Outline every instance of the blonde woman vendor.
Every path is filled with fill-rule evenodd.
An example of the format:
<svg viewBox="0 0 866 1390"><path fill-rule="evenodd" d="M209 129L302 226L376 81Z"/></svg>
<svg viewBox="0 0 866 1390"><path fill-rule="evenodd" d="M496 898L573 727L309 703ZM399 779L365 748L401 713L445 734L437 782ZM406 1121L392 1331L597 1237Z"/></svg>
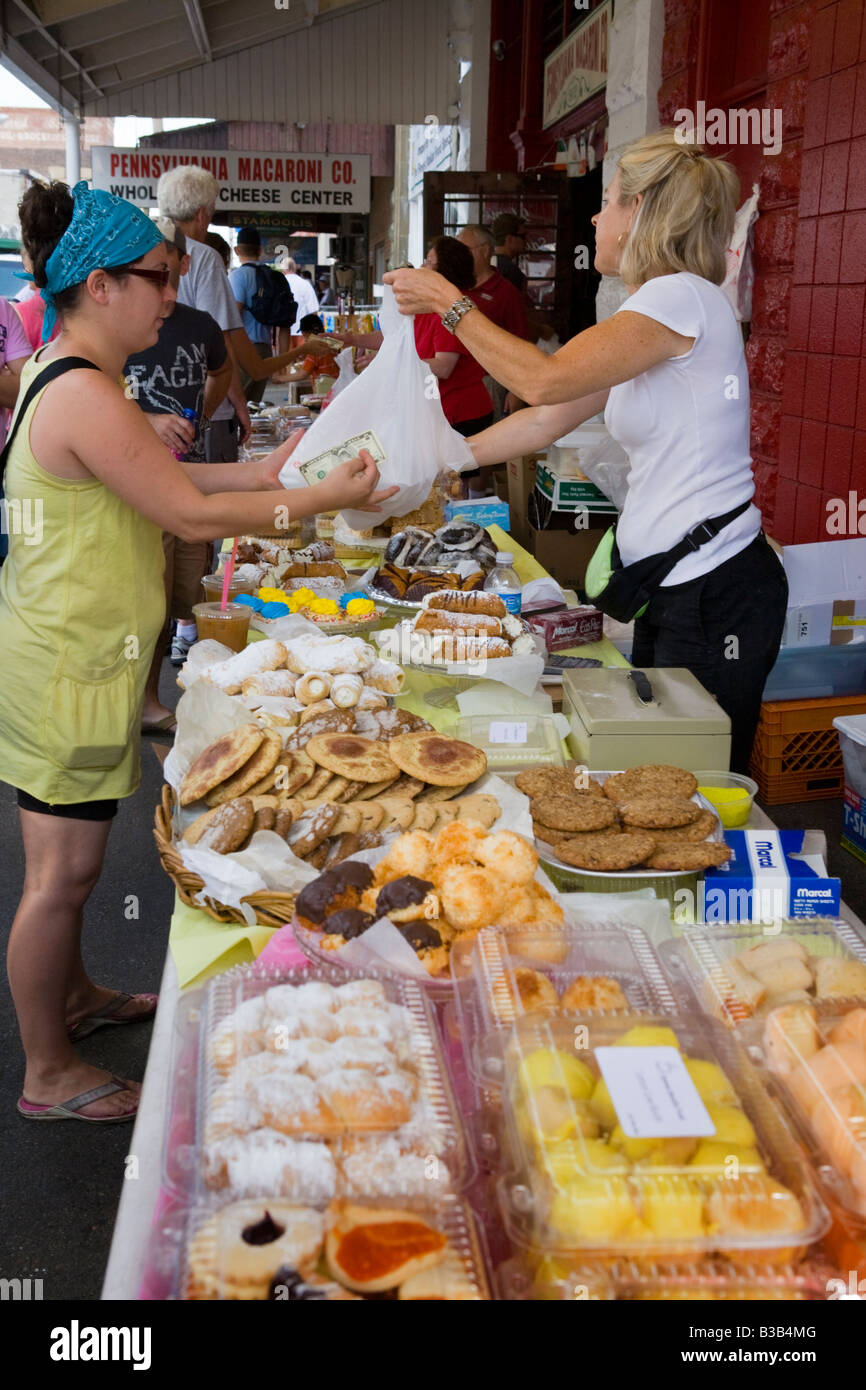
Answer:
<svg viewBox="0 0 866 1390"><path fill-rule="evenodd" d="M175 299L162 233L139 209L109 194L55 183L27 196L21 233L46 305L44 338L59 316L63 331L29 360L23 371L11 445L4 454L6 495L11 511L25 502L43 518L39 545L13 532L0 579L0 772L17 790L26 865L23 890L8 943L8 973L27 1062L18 1113L33 1120L125 1121L136 1113L139 1085L83 1062L71 1044L99 1026L134 1023L154 1014L153 995L127 995L92 983L85 970L80 951L83 909L100 873L117 800L133 794L139 782L138 730L144 685L164 613L162 529L192 540L275 529L277 506L294 518L344 506L378 509L378 473L371 457L350 459L318 486L287 493L276 478L297 437L257 464L196 465L177 462L121 387L121 372L128 357L153 345Z"/></svg>
<svg viewBox="0 0 866 1390"><path fill-rule="evenodd" d="M623 580L649 601L635 623L633 663L640 667L686 666L717 699L732 720L732 769L747 771L764 683L778 653L787 599L785 572L762 533L749 450L749 387L740 328L721 289L737 198L738 181L731 167L665 130L643 137L625 149L596 217L596 269L624 280L630 296L611 318L580 333L551 356L496 327L451 285L428 269L388 273L402 313L436 312L486 370L532 406L469 439L480 466L543 448L603 409L608 430L627 452L630 463L628 496L615 532Z"/></svg>

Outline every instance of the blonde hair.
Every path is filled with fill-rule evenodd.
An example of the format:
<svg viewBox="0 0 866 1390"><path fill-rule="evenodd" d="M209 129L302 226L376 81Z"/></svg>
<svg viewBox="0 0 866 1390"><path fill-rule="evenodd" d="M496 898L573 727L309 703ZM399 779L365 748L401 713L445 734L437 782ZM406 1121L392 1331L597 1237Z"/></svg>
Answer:
<svg viewBox="0 0 866 1390"><path fill-rule="evenodd" d="M621 255L619 275L626 284L637 286L658 275L686 270L719 285L725 277L725 253L730 241L739 194L739 179L732 166L720 158L711 158L701 146L682 142L672 127L644 136L628 146L619 159L620 204L631 203L638 194L644 195Z"/></svg>

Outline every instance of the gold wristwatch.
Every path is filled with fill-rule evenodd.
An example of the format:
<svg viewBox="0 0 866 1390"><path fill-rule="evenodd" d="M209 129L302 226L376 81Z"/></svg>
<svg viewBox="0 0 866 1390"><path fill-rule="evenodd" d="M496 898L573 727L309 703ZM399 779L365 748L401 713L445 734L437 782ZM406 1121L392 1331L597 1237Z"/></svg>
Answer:
<svg viewBox="0 0 866 1390"><path fill-rule="evenodd" d="M441 320L444 327L453 333L456 327L464 316L471 310L476 307L473 301L464 295L454 303Z"/></svg>

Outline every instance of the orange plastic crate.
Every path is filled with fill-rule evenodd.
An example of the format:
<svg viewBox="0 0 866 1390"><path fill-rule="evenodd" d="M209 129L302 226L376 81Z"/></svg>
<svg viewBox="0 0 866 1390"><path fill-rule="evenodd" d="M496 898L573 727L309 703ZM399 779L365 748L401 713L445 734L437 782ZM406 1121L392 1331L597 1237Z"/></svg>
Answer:
<svg viewBox="0 0 866 1390"><path fill-rule="evenodd" d="M759 799L769 804L837 797L841 795L844 783L844 772L838 734L832 720L840 715L866 713L866 694L853 696L793 701L767 702L763 704L750 764L750 773L759 786Z"/></svg>

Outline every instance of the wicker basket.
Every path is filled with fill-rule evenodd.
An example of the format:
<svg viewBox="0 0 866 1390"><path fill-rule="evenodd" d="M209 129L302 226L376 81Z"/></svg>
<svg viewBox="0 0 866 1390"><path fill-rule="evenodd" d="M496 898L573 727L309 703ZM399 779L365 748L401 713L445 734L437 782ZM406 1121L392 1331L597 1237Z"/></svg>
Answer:
<svg viewBox="0 0 866 1390"><path fill-rule="evenodd" d="M162 798L155 811L154 834L162 866L173 881L180 898L188 906L200 908L219 923L248 925L239 909L207 901L203 904L194 901L204 886L201 877L187 869L172 841L172 824L175 796L172 788L164 783L162 790ZM295 895L266 890L252 893L244 899L254 910L259 924L278 928L291 921L293 916Z"/></svg>

